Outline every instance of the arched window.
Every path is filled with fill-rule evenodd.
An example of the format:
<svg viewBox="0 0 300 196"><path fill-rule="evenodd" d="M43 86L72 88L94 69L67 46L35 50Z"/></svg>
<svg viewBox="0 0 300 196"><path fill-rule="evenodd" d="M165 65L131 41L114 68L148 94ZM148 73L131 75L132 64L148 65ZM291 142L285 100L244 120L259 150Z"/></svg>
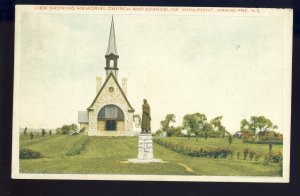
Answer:
<svg viewBox="0 0 300 196"><path fill-rule="evenodd" d="M121 108L115 105L111 104L109 105L107 105L101 108L98 114L98 119L101 120L124 120L124 114Z"/></svg>
<svg viewBox="0 0 300 196"><path fill-rule="evenodd" d="M109 61L109 67L112 68L114 67L114 59L112 57Z"/></svg>

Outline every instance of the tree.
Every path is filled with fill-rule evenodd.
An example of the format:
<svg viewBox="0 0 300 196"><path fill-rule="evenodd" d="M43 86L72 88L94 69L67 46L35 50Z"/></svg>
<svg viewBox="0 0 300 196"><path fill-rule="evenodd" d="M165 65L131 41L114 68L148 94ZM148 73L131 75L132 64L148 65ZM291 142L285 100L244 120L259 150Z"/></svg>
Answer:
<svg viewBox="0 0 300 196"><path fill-rule="evenodd" d="M219 132L221 133L222 137L225 137L225 133L227 132L225 127L222 125L221 121L223 117L224 116L220 116L216 117L210 121L210 123L212 126L214 130L214 131Z"/></svg>
<svg viewBox="0 0 300 196"><path fill-rule="evenodd" d="M269 153L271 154L272 153L272 149L273 145L272 142L269 142Z"/></svg>
<svg viewBox="0 0 300 196"><path fill-rule="evenodd" d="M263 116L251 116L250 121L248 121L245 119L242 120L240 124L241 124L240 129L241 127L241 131L247 132L246 131L253 133L253 134L256 138L258 141L258 134L259 132L268 131L273 131L273 130L278 128L278 126L273 124L269 119Z"/></svg>
<svg viewBox="0 0 300 196"><path fill-rule="evenodd" d="M207 122L207 118L205 114L197 113L193 113L195 114L188 114L184 116L183 121L183 127L187 130L188 134L188 136L192 133L194 133L196 137L196 140L198 140L198 136L199 138L201 132L204 132L204 128L205 128Z"/></svg>
<svg viewBox="0 0 300 196"><path fill-rule="evenodd" d="M230 146L233 140L232 135L231 137L231 133L228 137L228 141Z"/></svg>
<svg viewBox="0 0 300 196"><path fill-rule="evenodd" d="M46 133L45 129L42 129L42 136L43 138Z"/></svg>
<svg viewBox="0 0 300 196"><path fill-rule="evenodd" d="M172 136L172 131L170 125L171 122L174 122L172 123L176 122L176 118L174 114L167 114L165 118L166 119L160 122L161 126L161 130L164 132L167 132L167 136L169 137Z"/></svg>
<svg viewBox="0 0 300 196"><path fill-rule="evenodd" d="M189 140L190 138L191 133L195 133L198 128L199 130L199 123L198 125L197 120L193 114L186 114L183 119L183 126L187 131L188 136Z"/></svg>
<svg viewBox="0 0 300 196"><path fill-rule="evenodd" d="M204 135L206 141L208 138L208 133L211 132L212 128L213 129L211 124L208 122L206 122L203 127Z"/></svg>
<svg viewBox="0 0 300 196"><path fill-rule="evenodd" d="M166 119L160 122L162 130L165 131L167 131L170 127L170 123L172 122L176 122L176 118L174 114L167 114L165 118Z"/></svg>
<svg viewBox="0 0 300 196"><path fill-rule="evenodd" d="M208 136L208 131L205 131L205 140L207 140Z"/></svg>
<svg viewBox="0 0 300 196"><path fill-rule="evenodd" d="M24 131L24 135L28 134L27 133L27 127L25 127Z"/></svg>
<svg viewBox="0 0 300 196"><path fill-rule="evenodd" d="M177 137L181 136L182 132L181 134L182 127L180 126L175 126L177 127L172 126L168 129L167 134L168 137L177 136Z"/></svg>

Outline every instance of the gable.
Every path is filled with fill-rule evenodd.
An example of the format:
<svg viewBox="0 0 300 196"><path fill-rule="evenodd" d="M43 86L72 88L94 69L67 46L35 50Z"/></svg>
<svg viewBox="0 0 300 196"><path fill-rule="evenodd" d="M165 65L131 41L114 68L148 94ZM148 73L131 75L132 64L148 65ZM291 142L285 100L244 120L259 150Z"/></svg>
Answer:
<svg viewBox="0 0 300 196"><path fill-rule="evenodd" d="M119 84L115 77L111 72L107 78L99 91L93 101L91 105L86 109L91 110L96 101L103 93L107 93L108 92L110 87L111 87L115 88L112 90L117 91L119 91L121 95L124 99L130 109L130 112L134 112L134 110L127 98L127 97Z"/></svg>

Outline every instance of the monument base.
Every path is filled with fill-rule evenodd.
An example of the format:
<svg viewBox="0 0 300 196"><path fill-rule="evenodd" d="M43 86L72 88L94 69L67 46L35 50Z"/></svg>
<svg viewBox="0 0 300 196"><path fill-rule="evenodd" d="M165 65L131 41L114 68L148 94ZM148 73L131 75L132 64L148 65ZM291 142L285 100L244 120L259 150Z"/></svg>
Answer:
<svg viewBox="0 0 300 196"><path fill-rule="evenodd" d="M160 162L164 162L160 159L154 159L153 156L153 152L152 137L151 133L141 133L139 134L138 149L138 158L136 159L128 159L128 162L133 163L143 163Z"/></svg>
<svg viewBox="0 0 300 196"><path fill-rule="evenodd" d="M131 163L163 163L166 162L160 159L150 159L146 160L140 159L135 158L137 159L128 159L128 162Z"/></svg>

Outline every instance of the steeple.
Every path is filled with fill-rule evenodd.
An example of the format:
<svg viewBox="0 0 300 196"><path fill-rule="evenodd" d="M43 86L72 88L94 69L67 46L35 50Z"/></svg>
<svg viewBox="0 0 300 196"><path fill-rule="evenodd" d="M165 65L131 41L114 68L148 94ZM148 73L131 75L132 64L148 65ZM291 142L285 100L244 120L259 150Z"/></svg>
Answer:
<svg viewBox="0 0 300 196"><path fill-rule="evenodd" d="M112 17L110 32L108 46L107 50L106 55L108 55L112 53L113 54L118 55L117 52L116 40L115 35L114 23L113 16Z"/></svg>
<svg viewBox="0 0 300 196"><path fill-rule="evenodd" d="M114 21L112 16L110 32L109 37L109 39L107 51L105 56L106 60L106 68L105 66L106 73L107 78L108 76L111 72L115 75L116 79L117 78L118 66L118 59L119 57L117 52L116 41L114 25Z"/></svg>

